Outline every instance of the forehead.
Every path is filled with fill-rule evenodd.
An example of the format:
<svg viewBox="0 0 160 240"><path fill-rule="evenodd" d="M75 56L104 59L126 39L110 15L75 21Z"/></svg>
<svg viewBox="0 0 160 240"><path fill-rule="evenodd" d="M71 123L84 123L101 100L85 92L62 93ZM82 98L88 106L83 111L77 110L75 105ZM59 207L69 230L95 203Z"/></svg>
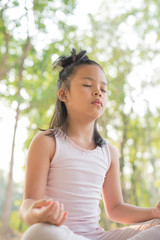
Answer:
<svg viewBox="0 0 160 240"><path fill-rule="evenodd" d="M103 82L107 82L106 79L105 73L104 72L98 65L94 64L93 65L85 64L86 65L82 65L78 66L73 77L73 79L92 79Z"/></svg>

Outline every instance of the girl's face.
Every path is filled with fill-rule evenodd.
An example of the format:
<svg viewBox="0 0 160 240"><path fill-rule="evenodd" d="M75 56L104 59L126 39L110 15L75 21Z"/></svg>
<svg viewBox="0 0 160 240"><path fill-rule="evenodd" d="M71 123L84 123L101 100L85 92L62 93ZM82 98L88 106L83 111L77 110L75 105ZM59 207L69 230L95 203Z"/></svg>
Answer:
<svg viewBox="0 0 160 240"><path fill-rule="evenodd" d="M80 120L95 120L102 116L106 108L107 102L107 83L105 75L101 68L96 65L91 65L87 64L89 65L82 65L78 67L75 73L71 78L70 83L70 88L69 90L65 90L64 89L65 93L63 92L64 97L62 101L64 101L67 109L68 116L76 118ZM62 88L59 91L59 97L62 92Z"/></svg>

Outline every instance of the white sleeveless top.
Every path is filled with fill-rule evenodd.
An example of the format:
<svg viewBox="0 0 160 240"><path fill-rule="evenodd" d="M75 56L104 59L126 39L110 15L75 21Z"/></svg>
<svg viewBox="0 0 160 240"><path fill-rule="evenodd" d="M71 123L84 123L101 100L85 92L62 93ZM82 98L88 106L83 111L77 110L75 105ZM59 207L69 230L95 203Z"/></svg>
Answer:
<svg viewBox="0 0 160 240"><path fill-rule="evenodd" d="M80 234L85 233L96 230L99 226L100 213L99 202L101 198L102 188L104 182L105 176L110 166L110 155L107 141L103 147L98 146L92 150L87 150L82 148L72 141L68 136L64 135L55 135L56 143L56 151L54 156L50 164L46 189L45 198L56 200L64 204L65 211L68 211L68 215L67 219L64 224L70 228L74 232Z"/></svg>

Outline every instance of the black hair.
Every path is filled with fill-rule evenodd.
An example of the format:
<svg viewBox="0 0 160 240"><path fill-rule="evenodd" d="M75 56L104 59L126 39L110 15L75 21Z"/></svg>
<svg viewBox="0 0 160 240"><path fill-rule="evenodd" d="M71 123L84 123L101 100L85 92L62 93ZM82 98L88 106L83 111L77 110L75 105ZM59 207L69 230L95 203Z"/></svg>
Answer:
<svg viewBox="0 0 160 240"><path fill-rule="evenodd" d="M96 62L92 60L86 55L86 51L84 50L80 50L78 54L76 54L76 50L73 48L70 56L62 56L57 59L53 64L53 69L57 68L58 67L62 67L62 69L59 73L59 75L57 85L58 91L62 86L66 89L69 90L70 86L70 77L74 75L77 69L80 65L88 64L89 65L96 65L100 67L103 70L101 66ZM66 135L67 133L67 110L64 102L62 101L57 97L54 113L53 114L49 125L49 129L52 129L52 131L46 135L53 136L59 131L57 130L61 129ZM98 146L102 147L105 143L104 139L102 138L98 132L97 127L97 121L96 119L94 125L93 140L96 146Z"/></svg>

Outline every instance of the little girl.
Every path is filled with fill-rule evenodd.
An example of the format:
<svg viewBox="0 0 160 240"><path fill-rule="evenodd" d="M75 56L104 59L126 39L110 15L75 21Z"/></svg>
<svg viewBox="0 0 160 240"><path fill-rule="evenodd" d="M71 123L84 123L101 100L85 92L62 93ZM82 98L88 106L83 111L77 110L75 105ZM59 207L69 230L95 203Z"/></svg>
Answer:
<svg viewBox="0 0 160 240"><path fill-rule="evenodd" d="M105 110L107 105L107 83L104 71L100 65L87 57L86 51L80 51L77 55L75 49L73 49L70 56L62 56L56 61L55 66L61 66L62 70L59 73L58 86L58 95L53 116L48 130L38 133L33 139L29 148L26 171L26 176L23 202L20 209L20 213L22 218L27 224L31 225L23 235L22 240L85 240L89 239L94 240L158 240L160 239L160 202L155 208L143 208L134 206L124 203L120 184L119 161L119 156L116 149L109 143L100 136L97 130L97 119L101 117ZM100 213L99 202L101 198L102 194L106 212L109 218L114 221L127 224L133 224L126 227L113 230L104 231L99 225Z"/></svg>

